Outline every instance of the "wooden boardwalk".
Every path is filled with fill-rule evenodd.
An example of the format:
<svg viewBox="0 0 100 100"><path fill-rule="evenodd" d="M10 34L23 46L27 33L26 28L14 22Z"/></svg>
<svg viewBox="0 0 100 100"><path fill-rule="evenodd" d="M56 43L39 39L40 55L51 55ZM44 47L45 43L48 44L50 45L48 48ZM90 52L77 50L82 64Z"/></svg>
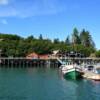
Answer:
<svg viewBox="0 0 100 100"><path fill-rule="evenodd" d="M51 66L54 65L52 66L57 66L58 68L59 64L59 63L58 59L57 61L58 57L54 57L50 56L50 57L47 58L49 59L39 59L41 58L35 59L29 59L25 57L1 57L0 60L0 66L5 65L9 65L7 66L13 65L11 66L15 65L18 66L16 65L21 66L19 65L26 66L24 65L29 66L40 66L44 65L42 66L50 64L49 65L51 64ZM87 63L91 63L96 64L100 62L100 58L89 58L91 57L83 58L78 58L80 57L76 58L78 57L71 58L73 57L59 57L59 59L63 60L61 61L66 60L73 60L73 59L77 62L81 62L82 64L82 62ZM100 68L99 64L98 66L95 67Z"/></svg>
<svg viewBox="0 0 100 100"><path fill-rule="evenodd" d="M8 57L2 57L4 58L0 58L0 67L50 67L48 66L53 67L59 67L59 62L56 61L58 60L56 60L52 59L54 60L46 59L28 59L24 57L14 57L16 58L11 57L7 58Z"/></svg>
<svg viewBox="0 0 100 100"><path fill-rule="evenodd" d="M59 58L59 59L76 59L76 60L97 60L97 61L100 61L100 58L96 58L96 57L52 57L51 55L50 57L47 58L48 61L49 59L58 59ZM34 58L26 58L26 57L0 57L0 59L34 59ZM37 58L37 59L41 59L41 58ZM43 59L43 58L42 59ZM46 59L45 59L46 60Z"/></svg>

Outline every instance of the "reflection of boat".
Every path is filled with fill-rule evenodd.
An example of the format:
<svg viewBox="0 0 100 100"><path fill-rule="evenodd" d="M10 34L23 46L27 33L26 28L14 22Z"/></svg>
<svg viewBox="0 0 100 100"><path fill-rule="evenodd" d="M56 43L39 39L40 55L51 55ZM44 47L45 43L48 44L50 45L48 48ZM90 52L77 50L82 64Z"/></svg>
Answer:
<svg viewBox="0 0 100 100"><path fill-rule="evenodd" d="M1 59L0 62L1 64Z"/></svg>
<svg viewBox="0 0 100 100"><path fill-rule="evenodd" d="M81 78L82 71L79 65L75 64L71 61L67 61L69 62L66 62L66 64L62 64L61 67L62 72L65 78L76 79Z"/></svg>

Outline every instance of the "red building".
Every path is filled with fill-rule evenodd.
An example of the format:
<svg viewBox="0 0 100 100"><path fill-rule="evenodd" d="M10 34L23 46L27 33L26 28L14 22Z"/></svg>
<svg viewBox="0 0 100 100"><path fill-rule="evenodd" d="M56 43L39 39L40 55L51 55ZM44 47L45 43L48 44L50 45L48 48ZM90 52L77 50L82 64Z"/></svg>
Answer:
<svg viewBox="0 0 100 100"><path fill-rule="evenodd" d="M47 54L43 54L45 55L39 55L39 59L48 59L49 57L49 55Z"/></svg>
<svg viewBox="0 0 100 100"><path fill-rule="evenodd" d="M49 57L49 55L48 54L38 55L38 54L34 52L26 56L27 59L48 59Z"/></svg>
<svg viewBox="0 0 100 100"><path fill-rule="evenodd" d="M36 53L34 52L26 56L27 59L38 59L39 57L40 56Z"/></svg>

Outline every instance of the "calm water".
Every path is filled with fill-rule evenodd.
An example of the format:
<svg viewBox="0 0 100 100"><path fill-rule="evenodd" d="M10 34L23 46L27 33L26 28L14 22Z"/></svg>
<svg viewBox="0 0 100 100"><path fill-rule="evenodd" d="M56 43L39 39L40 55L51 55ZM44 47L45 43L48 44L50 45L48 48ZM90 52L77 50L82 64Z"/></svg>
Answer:
<svg viewBox="0 0 100 100"><path fill-rule="evenodd" d="M62 76L59 70L57 69L52 69L48 68L48 69L37 68L19 69L15 69L9 68L11 69L0 69L0 100L100 100L100 82L98 82L87 80L81 80L77 81L69 80L65 80Z"/></svg>

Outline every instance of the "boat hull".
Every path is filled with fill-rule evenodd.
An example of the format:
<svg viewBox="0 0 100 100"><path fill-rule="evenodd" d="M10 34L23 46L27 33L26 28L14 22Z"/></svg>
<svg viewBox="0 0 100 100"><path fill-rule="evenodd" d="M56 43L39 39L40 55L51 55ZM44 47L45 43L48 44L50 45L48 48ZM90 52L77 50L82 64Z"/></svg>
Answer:
<svg viewBox="0 0 100 100"><path fill-rule="evenodd" d="M78 79L82 78L82 74L81 76L82 73L76 70L74 70L64 73L64 77L68 79Z"/></svg>

